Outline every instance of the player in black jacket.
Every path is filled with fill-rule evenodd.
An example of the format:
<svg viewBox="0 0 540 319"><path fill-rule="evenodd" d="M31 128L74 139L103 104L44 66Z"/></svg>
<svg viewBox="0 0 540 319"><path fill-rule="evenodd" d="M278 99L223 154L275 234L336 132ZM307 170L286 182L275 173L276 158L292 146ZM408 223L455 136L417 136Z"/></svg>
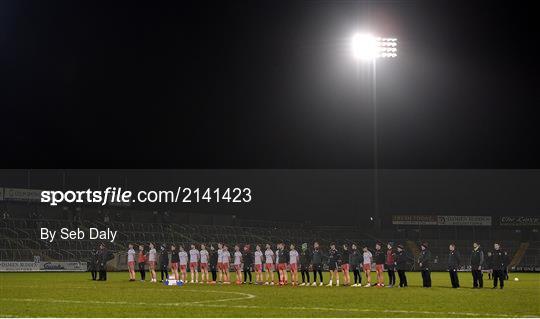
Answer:
<svg viewBox="0 0 540 319"><path fill-rule="evenodd" d="M361 287L361 283L362 277L360 272L362 268L363 261L363 257L362 252L359 251L356 244L352 244L351 249L351 251L349 261L350 266L353 271L354 279L354 283L351 287Z"/></svg>
<svg viewBox="0 0 540 319"><path fill-rule="evenodd" d="M384 285L384 266L386 259L385 251L384 253L382 250L382 245L379 241L375 246L375 251L373 255L373 259L375 263L376 267L377 285L379 287L383 287Z"/></svg>
<svg viewBox="0 0 540 319"><path fill-rule="evenodd" d="M213 245L210 245L209 260L209 265L212 276L212 281L211 283L215 284L217 279L217 272L218 254Z"/></svg>
<svg viewBox="0 0 540 319"><path fill-rule="evenodd" d="M473 288L483 288L483 282L482 267L484 264L484 254L480 247L479 242L473 242L473 250L471 253L470 260L471 270L473 278Z"/></svg>
<svg viewBox="0 0 540 319"><path fill-rule="evenodd" d="M301 247L300 258L300 269L302 277L302 284L299 285L301 286L310 285L310 276L309 269L311 260L311 256L309 251L308 249L308 245L307 243L303 243Z"/></svg>
<svg viewBox="0 0 540 319"><path fill-rule="evenodd" d="M317 276L318 273L319 277L319 286L323 286L322 267L323 259L324 257L318 242L314 242L314 249L311 254L311 263L313 271L313 276L314 282L313 280L312 286L316 286Z"/></svg>
<svg viewBox="0 0 540 319"><path fill-rule="evenodd" d="M461 264L461 257L459 253L456 249L455 244L450 244L449 247L448 268L449 273L450 275L451 283L453 288L458 288L460 287L458 274L457 272Z"/></svg>
<svg viewBox="0 0 540 319"><path fill-rule="evenodd" d="M429 250L428 249L428 244L424 242L424 243L421 244L421 250L420 255L418 261L419 267L421 271L422 275L423 283L423 287L427 288L431 287L430 262L431 264L431 254Z"/></svg>
<svg viewBox="0 0 540 319"><path fill-rule="evenodd" d="M501 250L499 243L494 243L494 251L492 256L493 278L494 284L493 289L497 288L498 280L499 282L500 289L503 289L505 276L504 272L508 265L507 254L506 252Z"/></svg>
<svg viewBox="0 0 540 319"><path fill-rule="evenodd" d="M395 264L399 279L399 286L400 288L407 287L408 285L406 274L405 272L408 268L408 266L409 258L404 250L404 249L403 245L399 244L398 246L397 244L397 251L395 255Z"/></svg>
<svg viewBox="0 0 540 319"><path fill-rule="evenodd" d="M161 247L161 249L159 258L161 275L161 282L165 281L163 280L168 280L169 274L168 275L169 256L168 252L166 249L166 247L164 243Z"/></svg>
<svg viewBox="0 0 540 319"><path fill-rule="evenodd" d="M336 284L336 286L339 286L339 273L338 271L339 267L339 263L341 259L340 255L337 249L336 248L334 243L330 243L330 248L328 252L328 261L327 259L330 274L330 278L329 282L327 286L331 287L333 283L333 279L335 278Z"/></svg>
<svg viewBox="0 0 540 319"><path fill-rule="evenodd" d="M251 270L253 266L254 260L254 256L250 249L250 245L249 244L244 246L244 252L242 256L243 260L243 279L244 279L243 283L246 284L247 278L249 275L249 284L252 284L252 277Z"/></svg>

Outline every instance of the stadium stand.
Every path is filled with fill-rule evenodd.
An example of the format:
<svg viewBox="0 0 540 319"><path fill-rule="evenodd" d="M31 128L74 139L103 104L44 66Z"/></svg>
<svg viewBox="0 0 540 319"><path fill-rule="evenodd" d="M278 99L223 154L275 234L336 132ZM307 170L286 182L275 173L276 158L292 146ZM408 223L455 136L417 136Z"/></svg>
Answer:
<svg viewBox="0 0 540 319"><path fill-rule="evenodd" d="M99 240L56 240L51 243L45 240L40 240L40 228L58 229L65 227L72 229L82 228L86 233L91 226L100 229L109 228L119 231L115 243L108 243L109 249L121 256L125 252L128 243L174 243L186 246L192 243L212 243L223 242L230 245L239 244L259 244L283 242L299 244L305 242L311 244L316 240L326 248L330 242L341 243L359 243L373 247L377 241L403 243L412 256L418 256L418 247L421 241L429 242L434 261L433 269L438 270L445 270L449 242L454 242L461 253L466 265L473 240L479 240L485 250L491 250L494 241L499 241L511 257L511 268L522 270L533 269L539 265L540 243L537 232L531 232L525 242L519 232L514 229L491 227L473 227L423 226L399 227L389 226L375 232L368 232L353 226L323 226L307 224L236 219L233 225L199 224L179 223L173 214L167 215L150 211L108 210L103 211L89 210L43 207L38 205L22 204L4 205L5 213L0 221L0 261L32 261L36 255L45 261L84 261L88 260L92 250L98 246Z"/></svg>

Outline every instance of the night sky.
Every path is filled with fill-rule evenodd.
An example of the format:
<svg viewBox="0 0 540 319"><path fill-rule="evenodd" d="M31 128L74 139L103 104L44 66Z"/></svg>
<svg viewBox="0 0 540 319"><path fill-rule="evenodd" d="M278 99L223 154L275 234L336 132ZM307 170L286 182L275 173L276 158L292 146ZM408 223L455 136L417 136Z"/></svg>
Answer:
<svg viewBox="0 0 540 319"><path fill-rule="evenodd" d="M225 1L213 3L205 1L0 1L0 79L2 87L0 161L2 167L227 168L371 168L373 164L373 110L365 65L358 65L349 53L349 39L355 32L367 30L377 35L399 38L399 58L377 62L377 95L380 168L535 168L540 161L534 150L538 147L538 118L533 114L539 104L538 57L532 48L539 39L535 32L538 20L531 4L493 1Z"/></svg>

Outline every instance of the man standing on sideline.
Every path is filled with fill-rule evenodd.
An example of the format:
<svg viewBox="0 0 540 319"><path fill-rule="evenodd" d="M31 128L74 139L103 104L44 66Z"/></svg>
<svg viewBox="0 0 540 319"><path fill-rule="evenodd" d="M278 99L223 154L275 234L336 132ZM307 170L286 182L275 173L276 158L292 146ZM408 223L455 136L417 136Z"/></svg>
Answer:
<svg viewBox="0 0 540 319"><path fill-rule="evenodd" d="M323 260L323 254L321 250L318 242L314 242L314 249L312 253L311 254L311 262L313 273L313 281L312 286L316 286L317 284L317 273L319 276L319 286L323 286L322 266Z"/></svg>
<svg viewBox="0 0 540 319"><path fill-rule="evenodd" d="M408 287L408 284L406 274L408 259L409 259L404 250L404 246L398 243L397 247L397 251L395 255L395 264L399 279L399 288Z"/></svg>
<svg viewBox="0 0 540 319"><path fill-rule="evenodd" d="M497 288L497 284L499 280L500 289L503 289L504 285L505 273L504 273L507 266L507 256L506 252L502 251L499 243L494 243L494 251L492 255L493 278L494 284L493 289Z"/></svg>
<svg viewBox="0 0 540 319"><path fill-rule="evenodd" d="M479 242L473 242L473 250L471 254L470 260L471 270L473 278L473 289L483 288L483 281L482 266L484 263L484 256L483 252L480 248Z"/></svg>
<svg viewBox="0 0 540 319"><path fill-rule="evenodd" d="M106 248L104 244L100 244L100 248L98 254L98 259L99 281L106 281L107 279L107 271L106 267L109 260L113 259L112 253L109 252Z"/></svg>
<svg viewBox="0 0 540 319"><path fill-rule="evenodd" d="M301 247L300 260L300 269L302 277L302 284L299 285L301 286L310 285L310 275L309 271L311 259L310 253L308 250L308 245L307 243L303 243Z"/></svg>
<svg viewBox="0 0 540 319"><path fill-rule="evenodd" d="M423 286L424 288L428 288L431 287L430 262L431 264L431 254L429 250L428 249L428 245L425 241L421 245L421 250L418 262L422 274Z"/></svg>
<svg viewBox="0 0 540 319"><path fill-rule="evenodd" d="M388 242L387 246L386 259L386 267L388 272L389 282L389 283L387 287L391 288L395 286L396 281L395 272L395 253L393 249L393 243Z"/></svg>
<svg viewBox="0 0 540 319"><path fill-rule="evenodd" d="M377 287L383 287L384 285L384 265L386 260L386 256L385 252L382 251L382 243L378 242L377 242L375 246L374 258L373 259L375 263L376 267L377 285Z"/></svg>
<svg viewBox="0 0 540 319"><path fill-rule="evenodd" d="M448 268L448 269L450 276L452 287L453 288L458 288L460 287L459 283L458 272L457 272L460 266L461 262L461 257L459 253L456 249L455 244L451 243L449 246Z"/></svg>

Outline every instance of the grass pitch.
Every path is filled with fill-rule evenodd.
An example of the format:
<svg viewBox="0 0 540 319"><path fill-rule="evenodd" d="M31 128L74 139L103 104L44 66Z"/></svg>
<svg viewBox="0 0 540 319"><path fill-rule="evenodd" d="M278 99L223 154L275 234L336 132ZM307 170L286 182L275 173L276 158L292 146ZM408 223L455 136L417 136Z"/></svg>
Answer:
<svg viewBox="0 0 540 319"><path fill-rule="evenodd" d="M396 288L308 287L240 285L223 285L189 284L179 287L147 282L129 282L125 273L110 273L108 282L96 282L89 279L90 273L0 273L0 317L202 317L513 317L540 316L540 274L511 274L510 278L519 277L519 281L508 280L504 289L491 289L492 282L485 280L485 289L472 289L472 277L470 273L459 273L461 289L451 289L448 273L432 273L433 287L429 289L421 288L421 274L416 272L408 273L409 287L401 289Z"/></svg>

